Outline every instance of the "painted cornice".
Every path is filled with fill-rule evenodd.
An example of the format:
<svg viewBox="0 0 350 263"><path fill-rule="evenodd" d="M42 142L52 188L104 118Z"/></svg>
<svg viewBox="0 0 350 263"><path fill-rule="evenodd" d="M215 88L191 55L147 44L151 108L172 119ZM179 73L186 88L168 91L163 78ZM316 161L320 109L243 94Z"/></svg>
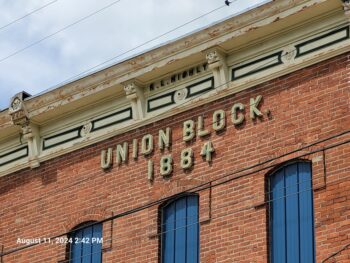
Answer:
<svg viewBox="0 0 350 263"><path fill-rule="evenodd" d="M341 1L325 0L282 0L271 2L159 47L34 97L22 98L19 113L11 106L9 110L0 112L0 157L12 154L17 151L18 155L24 153L23 147L28 147L28 159L16 159L14 163L0 166L0 176L14 172L27 167L35 168L42 162L106 139L163 119L173 115L238 92L283 75L343 53L350 51L349 31L346 10ZM273 67L261 73L256 73L234 80L233 73L235 69L275 55L282 60ZM299 45L317 38L328 43L327 34L336 40L300 58L293 56L286 61L281 55L294 51ZM160 110L149 111L149 101L156 100L159 105L168 105L163 96L171 97L170 106L161 106ZM160 90L152 90L150 84L155 83L162 83ZM188 97L193 86L199 96ZM97 130L93 125L102 125L107 128ZM121 112L130 112L127 118ZM46 147L50 143L59 147Z"/></svg>

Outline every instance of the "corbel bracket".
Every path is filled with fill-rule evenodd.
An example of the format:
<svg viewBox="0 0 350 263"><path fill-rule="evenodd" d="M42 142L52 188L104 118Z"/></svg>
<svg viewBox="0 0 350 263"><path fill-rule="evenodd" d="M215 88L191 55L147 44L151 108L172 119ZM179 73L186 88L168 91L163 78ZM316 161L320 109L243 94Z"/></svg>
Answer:
<svg viewBox="0 0 350 263"><path fill-rule="evenodd" d="M135 80L133 80L123 83L124 87L124 90L126 94L126 98L130 101L132 107L133 115L133 119L136 120L143 119L145 116L145 99L143 90L144 90L141 84Z"/></svg>
<svg viewBox="0 0 350 263"><path fill-rule="evenodd" d="M221 89L226 88L228 83L229 79L228 69L226 61L226 55L224 51L220 48L218 47L214 47L205 51L206 57L208 64L209 69L213 71L215 86Z"/></svg>
<svg viewBox="0 0 350 263"><path fill-rule="evenodd" d="M342 0L343 8L345 16L349 19L350 19L350 0Z"/></svg>
<svg viewBox="0 0 350 263"><path fill-rule="evenodd" d="M39 157L38 159L39 154L40 136L38 127L30 122L29 114L25 105L25 98L31 96L25 92L20 92L11 99L11 103L9 109L9 114L11 117L13 124L20 127L23 138L28 144L29 151L29 155L28 159L30 167L33 168L40 166Z"/></svg>

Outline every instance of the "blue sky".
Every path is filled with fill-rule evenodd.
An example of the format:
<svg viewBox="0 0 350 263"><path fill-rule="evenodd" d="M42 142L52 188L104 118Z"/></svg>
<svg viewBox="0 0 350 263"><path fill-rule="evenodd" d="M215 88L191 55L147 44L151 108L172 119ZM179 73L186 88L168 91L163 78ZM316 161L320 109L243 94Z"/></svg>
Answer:
<svg viewBox="0 0 350 263"><path fill-rule="evenodd" d="M34 95L44 91L108 59L124 52L188 21L222 5L224 0L128 0L123 0L96 15L26 50L0 62L0 110L7 108L11 97L22 90ZM45 8L5 28L0 30L0 60L18 50L38 40L115 1L115 0L58 0ZM265 1L263 0L238 0L229 6L205 17L124 56L127 57L165 42L229 16ZM0 0L0 27L54 0ZM114 63L124 58L120 56Z"/></svg>

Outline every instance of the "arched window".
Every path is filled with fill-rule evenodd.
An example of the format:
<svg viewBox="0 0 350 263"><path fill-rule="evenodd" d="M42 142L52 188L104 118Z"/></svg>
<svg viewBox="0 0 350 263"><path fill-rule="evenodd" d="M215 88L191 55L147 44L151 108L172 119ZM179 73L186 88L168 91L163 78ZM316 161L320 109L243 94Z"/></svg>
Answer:
<svg viewBox="0 0 350 263"><path fill-rule="evenodd" d="M70 261L68 262L75 263L102 263L102 224L97 224L90 226L93 222L87 222L76 227L77 231L73 232L71 236L72 243L70 243Z"/></svg>
<svg viewBox="0 0 350 263"><path fill-rule="evenodd" d="M199 263L199 228L198 195L188 195L172 201L165 205L162 209L161 218L162 216L161 225L162 238L161 243L162 263L175 263L179 262L184 263Z"/></svg>
<svg viewBox="0 0 350 263"><path fill-rule="evenodd" d="M282 262L291 263L297 262L302 263L310 263L315 262L314 235L314 223L313 200L312 181L311 164L307 162L297 162L285 166L279 169L269 177L270 201L270 210L271 258L271 263L278 263Z"/></svg>

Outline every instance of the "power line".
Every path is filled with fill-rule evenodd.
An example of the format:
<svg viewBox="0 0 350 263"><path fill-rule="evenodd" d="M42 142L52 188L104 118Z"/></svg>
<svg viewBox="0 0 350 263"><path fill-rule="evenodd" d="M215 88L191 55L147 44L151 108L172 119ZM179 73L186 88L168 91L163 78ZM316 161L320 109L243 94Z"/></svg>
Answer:
<svg viewBox="0 0 350 263"><path fill-rule="evenodd" d="M70 81L91 71L105 64L133 51L154 41L185 26L191 23L223 8L227 6L226 4L218 7L206 13L183 24L168 31L149 40L117 55L108 59L85 70L81 71L81 72L70 77L52 86L59 86L65 84ZM73 23L61 29L56 32L45 37L19 50L18 50L11 54L1 59L0 58L0 63L5 60L43 41L82 21L99 12L122 0L120 0L114 2L107 6ZM41 94L52 88L50 88L38 93ZM230 1L230 4L238 1L239 0ZM324 32L330 30L323 30L325 31L318 32L318 34Z"/></svg>
<svg viewBox="0 0 350 263"><path fill-rule="evenodd" d="M0 63L26 50L40 43L73 26L99 13L121 1L122 0L117 0L90 14L81 18L74 22L48 35L22 48L0 59ZM89 69L88 69L77 75L72 77L73 78L81 75L96 68L109 62L110 61L115 59L130 52L151 42L170 33L191 23L220 9L226 6L227 5L223 5L206 13L196 18L189 21L184 24L177 27L150 40L138 46L134 47L134 48L107 60ZM237 1L239 0L235 0L230 3Z"/></svg>
<svg viewBox="0 0 350 263"><path fill-rule="evenodd" d="M95 178L95 175L93 175L88 177L71 184L72 185L67 186L63 189L59 189L59 190L53 193L54 194L60 193L62 190L66 190L79 184L89 180L92 178ZM23 204L21 204L15 207L27 205L44 199L45 198L50 197L48 196L44 196L46 197L41 197ZM278 59L274 58L255 68L254 70L257 70L264 67L266 65L278 60ZM232 81L227 81L227 82L217 86L214 88L216 89L225 85L229 84ZM197 99L206 94L204 94L198 97L194 97L188 101L187 102L187 103L191 101L192 100ZM208 123L204 126L207 128L215 122L210 122L212 123ZM174 142L182 140L182 137L177 138L179 139L171 140ZM286 55L281 55L281 57L289 55L290 54L284 54ZM320 33L329 31L330 30L325 30ZM173 107L176 108L181 107L181 105L176 106L178 107ZM341 25L337 27L341 27L345 25ZM2 215L6 212L4 212L0 215ZM13 207L10 209L14 209ZM320 32L316 33L319 34Z"/></svg>
<svg viewBox="0 0 350 263"><path fill-rule="evenodd" d="M153 38L124 52L120 54L110 58L101 63L98 64L64 81L56 85L59 85L72 79L78 77L107 63L131 52L154 41L175 31L202 18L223 8L225 6L221 6L217 8L210 11L183 24L172 29Z"/></svg>
<svg viewBox="0 0 350 263"><path fill-rule="evenodd" d="M182 226L175 227L168 230L164 230L161 226L161 231L157 232L154 236L160 236L167 233L192 226L198 225L202 222L196 218L198 216L193 216L189 217L185 217L172 221L173 223L185 220L189 218L196 219L196 221L186 224ZM233 211L227 212L220 215L210 217L210 220L215 220L219 219L239 213L248 210L257 208L253 203L247 206L237 209L233 209ZM309 192L314 189L311 187L281 196L271 199L265 201L260 204L265 205L284 198L296 195L301 193L305 193ZM230 207L243 202L241 200L234 203L227 203L212 210L213 214L214 212ZM127 231L127 234L123 235L116 235L114 237L104 240L104 242L111 242L122 239L126 237L130 237ZM329 186L341 183L342 182L348 182L348 179L341 178L330 182ZM116 247L130 243L134 242L132 239L127 242L122 242L114 244ZM333 254L323 262L339 253L349 247L348 244L339 251ZM143 238L148 237L148 234L143 232L142 234L137 234L137 238ZM138 229L141 233L144 229L148 229L150 225L144 225ZM85 254L85 256L93 255L101 252L92 252L94 253ZM70 258L61 262L69 262L74 260ZM62 243L57 243L57 245L62 245L66 246L68 244ZM244 201L252 200L255 198L246 198ZM66 255L66 251L64 254L59 254L60 257ZM50 242L44 242L40 244L50 244ZM71 231L73 233L81 229L78 229ZM76 259L80 257L73 257ZM84 228L89 226L85 226Z"/></svg>
<svg viewBox="0 0 350 263"><path fill-rule="evenodd" d="M146 204L147 208L165 201L169 200L175 196L178 196L186 192L191 191L197 192L208 188L206 185L210 184L215 181L226 178L226 177L246 171L273 161L309 148L316 145L338 137L348 134L350 130L348 130L324 139L319 140L315 142L297 149L281 155L256 164L231 173L228 173L221 177L214 179L210 181L191 188L177 194L173 196L168 197ZM304 154L298 156L292 159L301 158L308 155L336 147L350 142L350 140L344 142L333 145ZM100 222L105 222L120 217L130 214L132 212L126 212L121 214L113 216L113 218L108 218L101 221L95 223L90 225L94 225ZM218 183L214 186L220 185L239 178L252 174L250 171L249 173L235 177L229 179ZM275 164L259 169L262 171L276 166L279 164ZM55 237L59 237L71 233L69 232L62 234ZM83 180L73 184L74 185L91 178L90 177ZM230 83L230 81L218 86L219 87ZM142 209L137 209L136 212L140 211ZM35 201L42 200L37 198ZM261 68L265 65L260 65ZM260 170L252 172L254 173ZM7 254L1 254L2 256ZM271 63L270 61L266 63ZM80 230L76 229L75 231ZM195 99L199 97L193 98Z"/></svg>
<svg viewBox="0 0 350 263"><path fill-rule="evenodd" d="M165 230L164 231L162 225L168 224L166 223L160 225L158 224L161 230L153 236L160 236L164 234L169 233L181 229L187 228L193 226L199 225L202 221L196 217L198 216L192 216L190 217L185 217L171 221L170 223L172 223L175 225L176 222L183 222L190 218L196 220L193 222ZM215 220L223 218L231 215L231 216L241 212L255 208L254 203L238 209L233 209L233 211L225 213L221 215L215 216L211 216L209 220ZM261 205L265 205L284 198L297 195L303 193L307 193L313 190L312 188L308 188L278 197L277 198L264 201ZM104 242L111 242L122 239L126 237L130 237L130 235L127 231L127 234L123 235L117 235L117 234L113 237L103 241ZM233 206L230 204L225 204L225 205L218 207L210 212L214 213L219 210ZM129 239L129 242L122 242L114 244L116 247L130 243L134 241ZM149 235L146 233L137 234L137 238L144 238ZM61 263L65 262L69 262L80 257L75 257L62 261ZM91 253L83 255L83 257L95 254L100 252ZM349 181L342 178L336 181L344 182ZM142 226L143 229L147 229L151 225ZM139 228L141 233L142 229ZM67 244L61 244L65 246ZM61 254L62 256L66 254Z"/></svg>
<svg viewBox="0 0 350 263"><path fill-rule="evenodd" d="M63 189L61 189L53 193L54 194L60 193L63 190L65 190L70 188L74 186L89 180L95 177L95 175L93 175L88 177L71 184L72 185L67 186ZM254 70L257 70L264 67L266 65L278 60L278 59L274 58L255 68ZM41 200L47 197L47 196L39 198L36 199L23 204L18 205L18 206L22 206L30 204ZM230 81L228 81L224 83L215 87L214 89L216 89L228 84L232 82ZM203 94L198 97L194 97L190 99L190 100L185 103L187 103L191 101L199 98L206 94ZM180 137L174 140L174 138L172 141L173 143L178 141L182 141L182 137L180 135ZM211 123L206 123L204 128L207 128L211 126L214 122L209 122ZM183 105L177 105L179 106L172 108L175 109L180 107ZM281 55L281 57L289 55L290 54L284 54L286 55ZM4 212L0 215L0 216L4 214ZM324 31L328 31L330 30L326 30ZM217 120L221 120L221 117L220 119Z"/></svg>
<svg viewBox="0 0 350 263"><path fill-rule="evenodd" d="M165 197L152 202L150 202L141 206L106 218L99 221L94 222L86 226L57 235L49 238L53 240L53 239L68 235L85 228L106 222L110 221L133 214L156 205L158 205L179 196L181 196L187 193L195 193L230 182L258 172L273 168L285 162L285 161L278 163L270 165L230 178L226 179L228 176L240 173L254 168L275 160L277 158L273 158L264 162L259 163L242 169L234 172L228 173L220 177L207 182L188 189L171 196ZM310 152L301 154L291 159L292 160L297 160L304 157L318 152L327 150L331 149L350 143L350 140L345 140L347 141L340 142L311 151ZM10 250L3 253L0 256L5 256L11 254L15 252L29 248L44 243L42 242L31 244ZM313 146L319 143L315 142L296 150L291 151L278 157L278 159L291 154ZM339 134L327 138L320 141L327 141L342 136ZM214 184L212 183L220 180L225 179L224 181L218 182ZM347 133L350 131L346 131L342 133L342 135Z"/></svg>
<svg viewBox="0 0 350 263"><path fill-rule="evenodd" d="M28 13L8 23L0 27L0 31L13 24L39 11L60 0L55 0L53 1L52 1L36 9L35 9Z"/></svg>
<svg viewBox="0 0 350 263"><path fill-rule="evenodd" d="M72 27L81 22L105 10L118 3L123 0L117 0L87 15L70 24L36 41L12 53L0 59L0 63L34 46L58 34L67 29Z"/></svg>
<svg viewBox="0 0 350 263"><path fill-rule="evenodd" d="M144 46L157 39L170 33L191 23L199 19L220 9L225 7L225 5L223 5L204 14L179 26L166 32L147 41L134 47L133 48L104 61L94 66L80 72L52 86L53 87L55 87L66 84L70 81L74 81L79 77L103 65L104 65L113 60L120 57L133 51L140 47ZM278 61L278 59L274 58L263 65L259 65L255 70L259 69L275 60ZM314 34L315 35L321 34L325 32L329 32L329 29L325 29ZM336 28L340 28L346 25L348 25L348 23L344 23L342 24L337 26ZM230 83L232 81L227 81L229 82L223 83L223 84L216 87L216 88L221 87L225 85ZM40 94L44 93L52 89L53 88L49 88L39 93ZM311 36L306 36L308 37L301 38L300 40L309 38ZM289 54L283 54L285 55L281 55L281 57L287 56ZM190 100L194 100L198 97L194 97ZM237 1L239 0L233 0L232 3Z"/></svg>
<svg viewBox="0 0 350 263"><path fill-rule="evenodd" d="M323 259L321 263L324 263L330 259L336 256L345 250L349 248L350 248L350 243L348 243L348 244L344 246L339 250L335 252L325 259L324 260Z"/></svg>
<svg viewBox="0 0 350 263"><path fill-rule="evenodd" d="M89 72L106 64L131 52L136 50L154 41L171 33L192 23L200 19L221 9L225 7L225 5L222 5L208 12L203 14L180 25L172 29L152 38L130 49L123 52L104 61L91 67L84 70L79 73L72 76L54 85L55 86L59 86L64 84L75 79L76 78L81 76ZM235 2L239 0L237 0L232 1ZM46 91L44 91L40 93L44 93ZM1 62L3 60L0 60L0 64Z"/></svg>

